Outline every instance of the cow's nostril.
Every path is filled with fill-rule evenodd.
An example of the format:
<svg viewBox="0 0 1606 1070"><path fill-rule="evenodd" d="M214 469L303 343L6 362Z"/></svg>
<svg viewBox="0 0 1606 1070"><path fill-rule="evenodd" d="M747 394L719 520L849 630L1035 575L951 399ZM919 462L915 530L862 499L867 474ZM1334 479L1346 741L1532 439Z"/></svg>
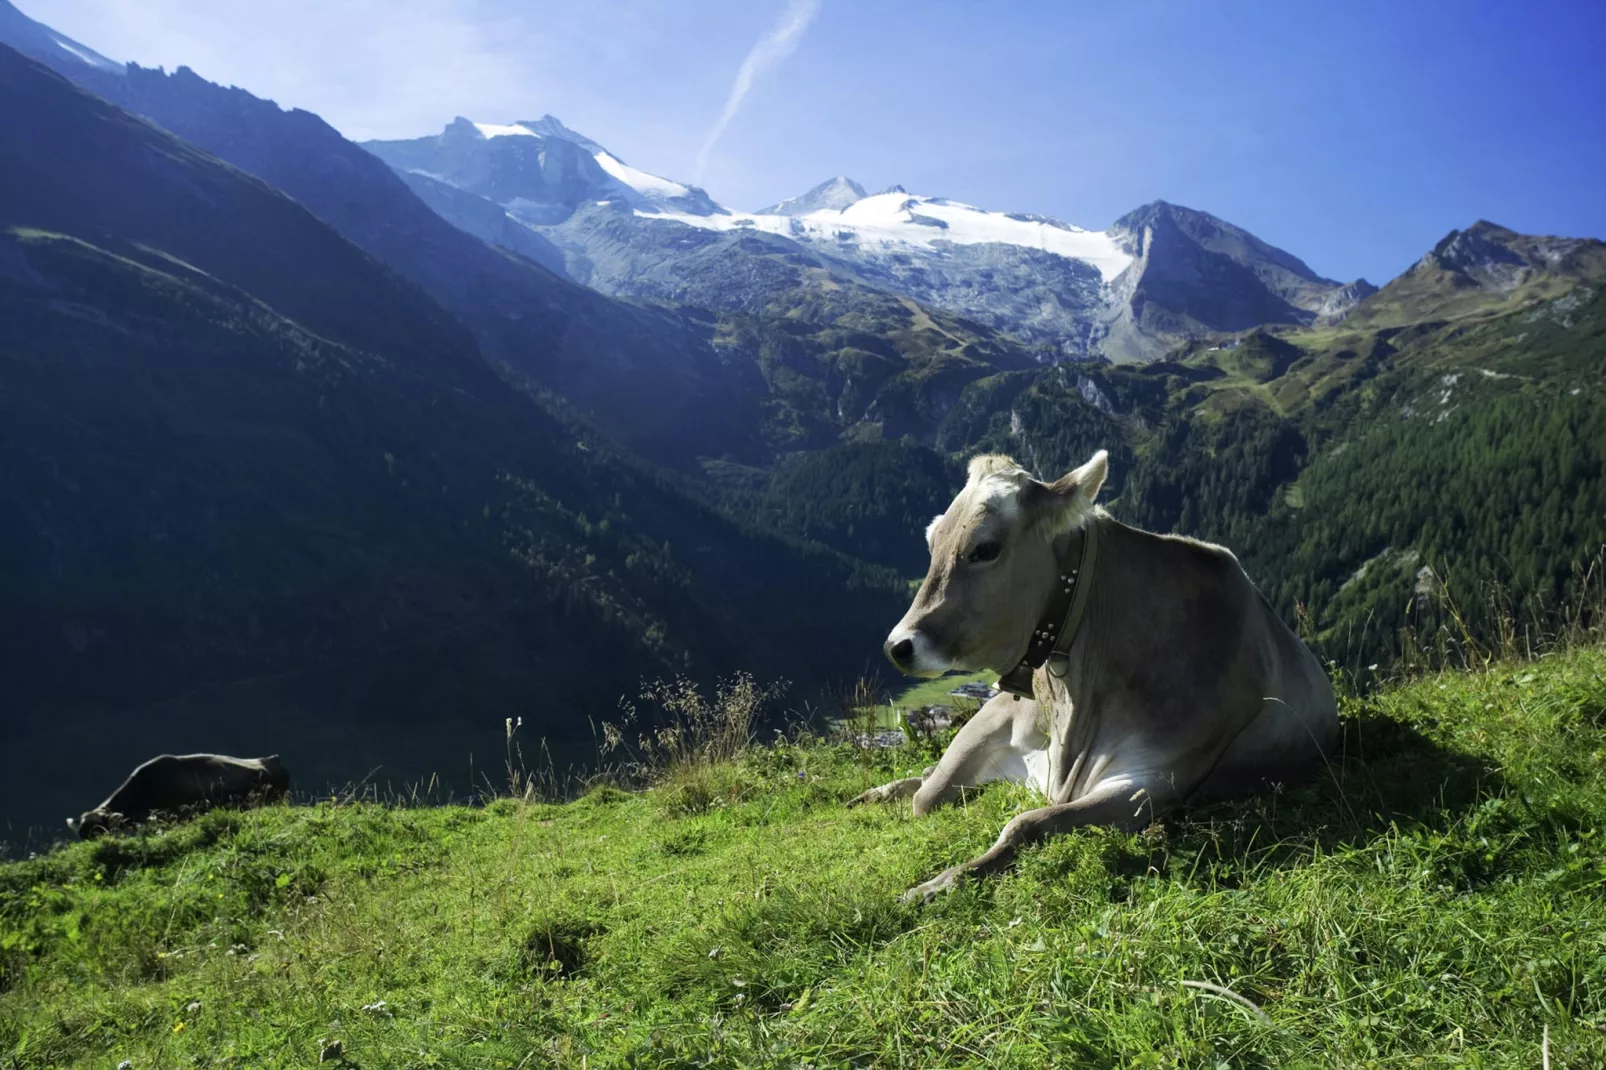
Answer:
<svg viewBox="0 0 1606 1070"><path fill-rule="evenodd" d="M914 649L914 645L911 639L906 638L890 646L888 650L888 654L893 663L900 668L907 668L912 661Z"/></svg>

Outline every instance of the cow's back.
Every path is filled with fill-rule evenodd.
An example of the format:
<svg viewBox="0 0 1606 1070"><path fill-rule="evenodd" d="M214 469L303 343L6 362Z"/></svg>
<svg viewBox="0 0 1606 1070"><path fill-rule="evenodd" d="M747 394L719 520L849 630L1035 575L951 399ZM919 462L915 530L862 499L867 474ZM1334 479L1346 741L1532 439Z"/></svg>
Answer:
<svg viewBox="0 0 1606 1070"><path fill-rule="evenodd" d="M142 763L97 810L106 813L120 813L129 821L145 820L154 811L215 804L242 799L258 791L279 796L288 788L289 776L276 755L263 759L239 759L224 755L206 754L175 755L164 754Z"/></svg>
<svg viewBox="0 0 1606 1070"><path fill-rule="evenodd" d="M1056 727L1050 756L1055 798L1063 802L1078 797L1113 768L1166 768L1186 794L1207 777L1216 761L1240 740L1263 735L1278 754L1301 747L1320 754L1337 728L1331 689L1317 659L1271 609L1230 550L1187 537L1149 533L1101 515L1101 545L1088 612L1073 654L1083 668L1073 680L1049 681Z"/></svg>

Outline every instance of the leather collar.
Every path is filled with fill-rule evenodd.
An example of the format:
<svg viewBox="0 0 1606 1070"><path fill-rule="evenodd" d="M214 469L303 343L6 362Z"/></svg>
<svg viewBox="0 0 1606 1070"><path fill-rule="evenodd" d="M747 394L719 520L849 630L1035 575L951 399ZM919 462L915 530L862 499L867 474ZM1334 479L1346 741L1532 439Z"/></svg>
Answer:
<svg viewBox="0 0 1606 1070"><path fill-rule="evenodd" d="M1025 656L998 680L997 689L1025 698L1034 698L1033 678L1035 671L1055 655L1065 655L1073 642L1086 609L1099 542L1099 523L1096 514L1082 528L1081 552L1076 567L1068 567L1063 561L1052 597L1035 627Z"/></svg>

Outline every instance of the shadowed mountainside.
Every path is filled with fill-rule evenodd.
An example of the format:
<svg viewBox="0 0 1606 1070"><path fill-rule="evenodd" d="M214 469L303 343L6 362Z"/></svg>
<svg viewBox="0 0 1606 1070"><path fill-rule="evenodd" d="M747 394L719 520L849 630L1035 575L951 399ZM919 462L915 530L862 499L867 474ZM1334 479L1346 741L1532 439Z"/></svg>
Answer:
<svg viewBox="0 0 1606 1070"><path fill-rule="evenodd" d="M7 688L2 809L18 821L63 812L158 748L281 751L310 782L349 770L351 752L378 758L393 778L439 771L442 743L456 739L450 762L498 744L503 716L524 716L535 733L590 740L587 713L608 710L645 675L683 670L708 675L738 664L809 687L858 670L898 607L889 580L832 553L742 527L581 426L571 425L508 385L479 354L474 337L416 287L392 275L284 195L0 46L0 102L15 115L0 133L0 363L0 498L20 511L0 539L7 583L0 595Z"/></svg>

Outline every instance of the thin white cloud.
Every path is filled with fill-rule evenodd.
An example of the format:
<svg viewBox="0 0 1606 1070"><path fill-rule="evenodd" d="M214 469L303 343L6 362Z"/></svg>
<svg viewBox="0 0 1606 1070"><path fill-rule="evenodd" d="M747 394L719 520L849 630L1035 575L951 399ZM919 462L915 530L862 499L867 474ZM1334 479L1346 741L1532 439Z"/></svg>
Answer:
<svg viewBox="0 0 1606 1070"><path fill-rule="evenodd" d="M738 110L757 77L780 63L795 49L819 9L821 0L788 0L788 7L773 29L759 40L749 52L738 71L723 111L707 135L696 159L694 181L701 182L709 154Z"/></svg>

